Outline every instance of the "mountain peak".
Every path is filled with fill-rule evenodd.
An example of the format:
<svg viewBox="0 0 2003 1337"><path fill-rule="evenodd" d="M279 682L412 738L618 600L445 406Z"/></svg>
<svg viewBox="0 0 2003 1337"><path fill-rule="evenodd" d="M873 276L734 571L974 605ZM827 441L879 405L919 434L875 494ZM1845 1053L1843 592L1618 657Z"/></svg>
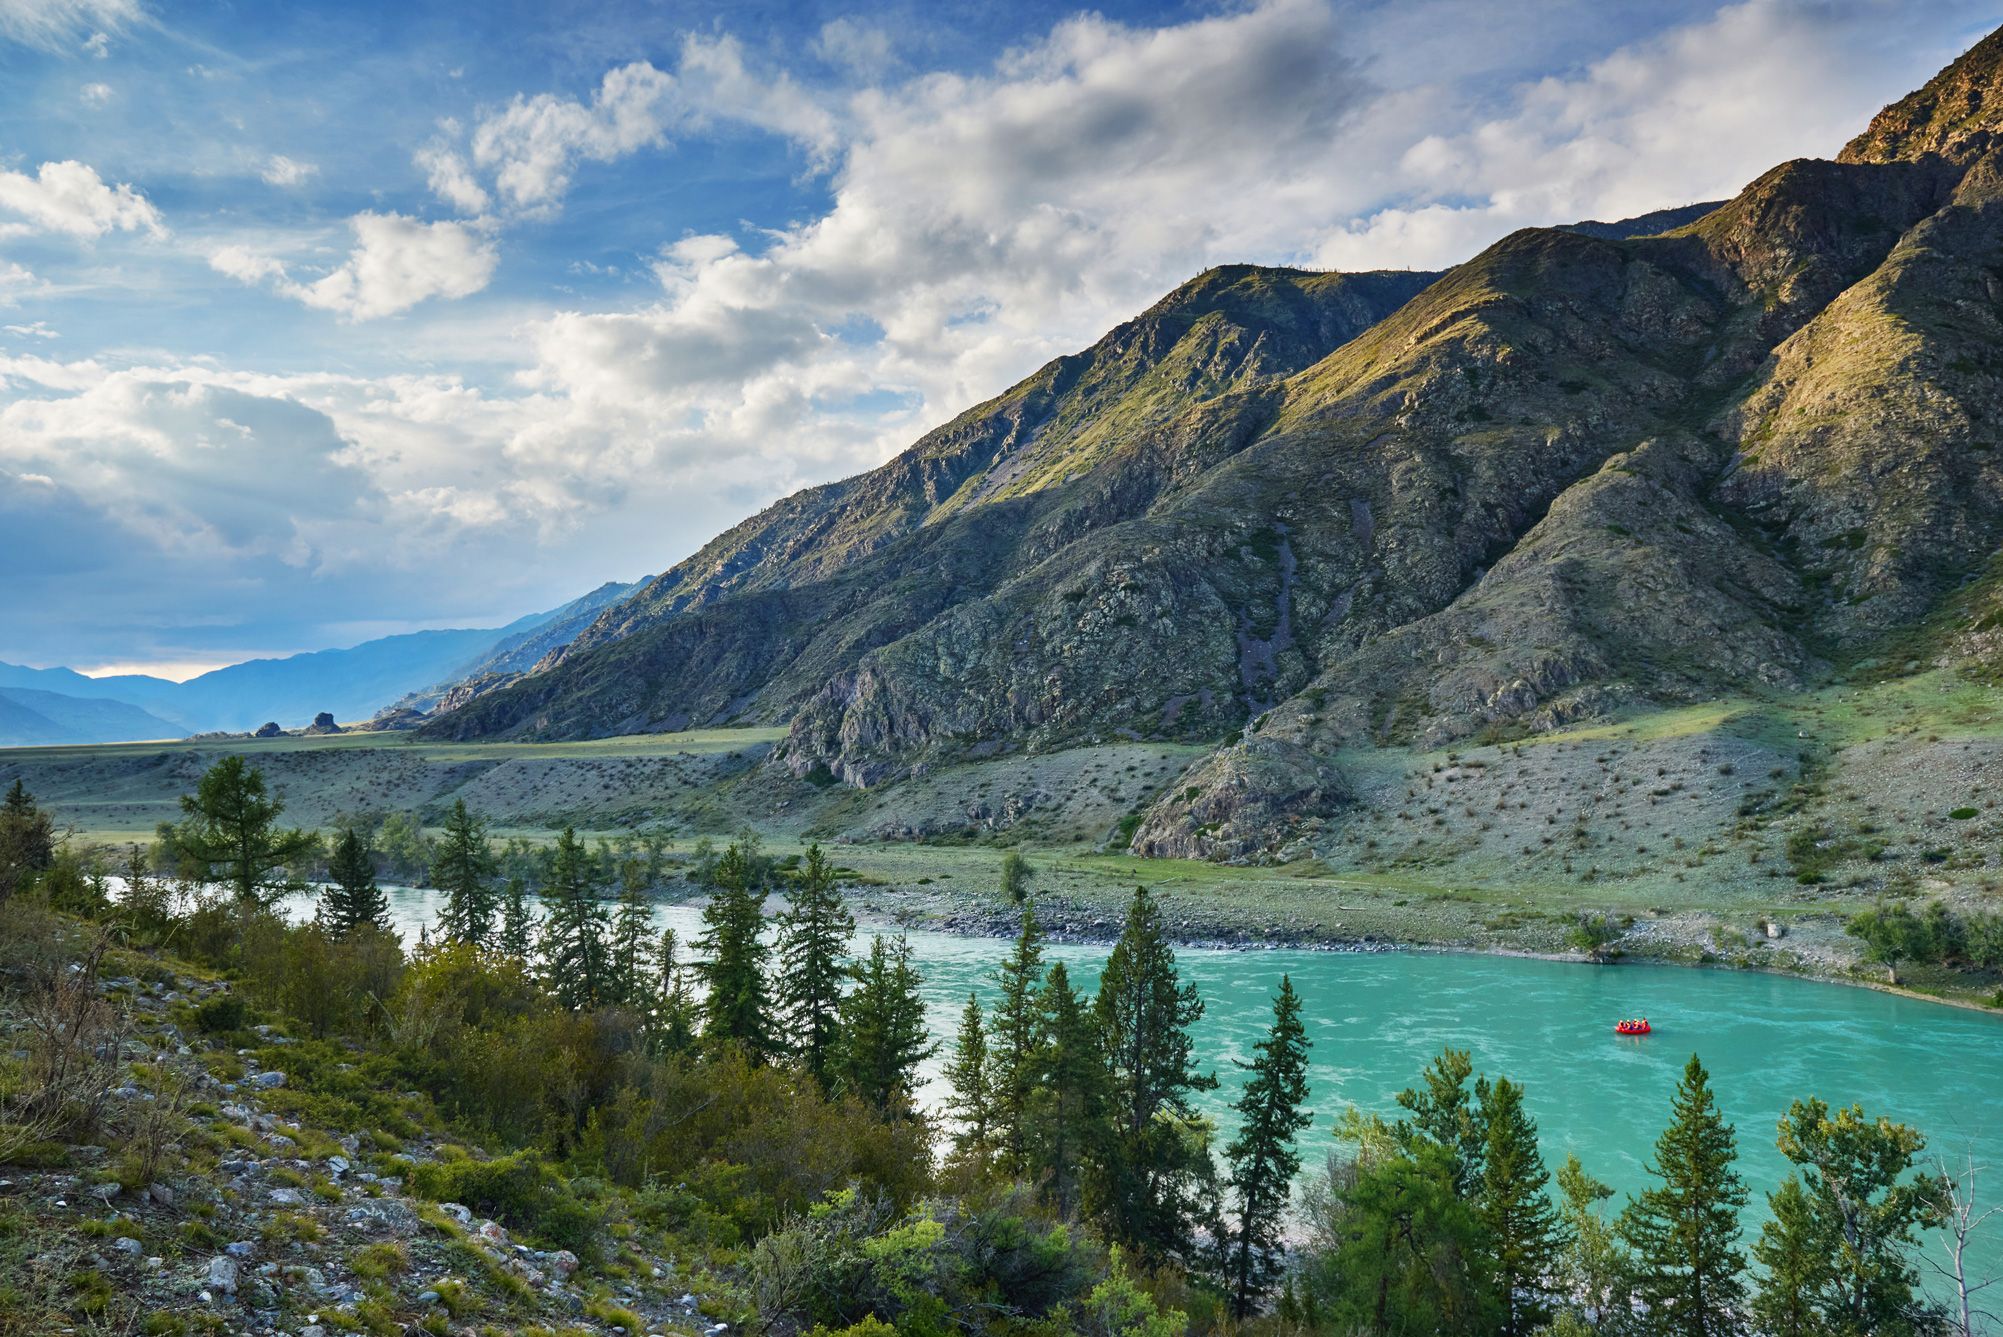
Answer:
<svg viewBox="0 0 2003 1337"><path fill-rule="evenodd" d="M1999 28L1974 45L1918 90L1881 110L1863 133L1846 145L1837 160L1852 163L1911 161L1933 153L1958 162L1969 162L1994 144L2003 128L2003 28Z"/></svg>

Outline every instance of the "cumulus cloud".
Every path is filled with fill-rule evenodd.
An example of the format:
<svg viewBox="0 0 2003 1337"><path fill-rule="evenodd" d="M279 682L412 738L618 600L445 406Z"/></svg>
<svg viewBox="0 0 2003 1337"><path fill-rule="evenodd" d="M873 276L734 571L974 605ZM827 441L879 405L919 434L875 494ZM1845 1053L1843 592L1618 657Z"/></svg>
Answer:
<svg viewBox="0 0 2003 1337"><path fill-rule="evenodd" d="M84 49L98 55L108 40L107 33L141 20L144 15L138 0L0 0L0 37L57 51L86 34L91 35L82 42Z"/></svg>
<svg viewBox="0 0 2003 1337"><path fill-rule="evenodd" d="M489 209L491 201L487 191L481 186L463 155L443 144L433 144L419 151L415 160L417 165L425 171L429 187L434 195L465 215L476 216L483 214Z"/></svg>
<svg viewBox="0 0 2003 1337"><path fill-rule="evenodd" d="M10 306L18 302L22 297L40 290L44 286L35 274L18 263L0 260L0 307Z"/></svg>
<svg viewBox="0 0 2003 1337"><path fill-rule="evenodd" d="M107 185L90 166L71 160L43 163L35 175L0 170L0 215L13 214L26 221L12 226L22 230L59 232L88 240L112 231L145 231L159 238L167 231L156 208L129 184ZM0 236L8 226L0 223Z"/></svg>
<svg viewBox="0 0 2003 1337"><path fill-rule="evenodd" d="M395 213L364 212L349 219L355 242L345 263L316 279L303 282L292 277L284 260L241 244L223 245L208 254L210 267L245 284L271 282L278 291L309 306L330 311L356 321L397 314L427 300L464 298L487 287L498 264L498 249L490 236L476 225L457 221L426 222Z"/></svg>
<svg viewBox="0 0 2003 1337"><path fill-rule="evenodd" d="M42 321L36 321L25 325L15 324L0 326L0 330L18 337L51 340L61 337L58 332L50 328Z"/></svg>
<svg viewBox="0 0 2003 1337"><path fill-rule="evenodd" d="M315 164L299 161L282 154L274 154L266 162L260 174L266 183L283 188L299 185L317 173L319 168Z"/></svg>
<svg viewBox="0 0 2003 1337"><path fill-rule="evenodd" d="M673 100L674 78L642 60L608 71L588 103L544 93L531 97L517 95L504 109L480 122L472 136L472 159L494 175L499 196L515 209L532 212L552 208L568 187L570 176L579 160L609 161L663 141L674 114Z"/></svg>

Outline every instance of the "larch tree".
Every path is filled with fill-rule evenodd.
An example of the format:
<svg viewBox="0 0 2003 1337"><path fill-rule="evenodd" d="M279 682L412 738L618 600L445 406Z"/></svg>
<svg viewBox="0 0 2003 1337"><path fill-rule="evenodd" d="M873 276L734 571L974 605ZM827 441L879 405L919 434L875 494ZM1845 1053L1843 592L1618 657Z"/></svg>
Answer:
<svg viewBox="0 0 2003 1337"><path fill-rule="evenodd" d="M500 902L500 925L497 943L502 954L524 962L528 961L534 949L535 933L534 917L525 881L520 873L510 874L505 883Z"/></svg>
<svg viewBox="0 0 2003 1337"><path fill-rule="evenodd" d="M1738 1245L1747 1190L1737 1170L1735 1132L1719 1111L1704 1067L1693 1053L1673 1098L1671 1122L1658 1139L1648 1171L1659 1182L1631 1201L1621 1216L1620 1231L1635 1255L1635 1292L1649 1316L1649 1328L1668 1337L1722 1337L1742 1331L1745 1258Z"/></svg>
<svg viewBox="0 0 2003 1337"><path fill-rule="evenodd" d="M989 1019L989 1069L992 1086L992 1116L1000 1169L1009 1177L1027 1174L1027 1109L1036 1084L1037 1046L1040 1015L1037 994L1043 975L1043 934L1032 903L1022 905L1018 935L997 971L998 994Z"/></svg>
<svg viewBox="0 0 2003 1337"><path fill-rule="evenodd" d="M901 1118L912 1110L911 1096L918 1068L935 1050L926 1031L919 973L913 964L911 947L902 933L889 943L879 933L857 973L857 986L842 999L835 1065L836 1086L884 1114Z"/></svg>
<svg viewBox="0 0 2003 1337"><path fill-rule="evenodd" d="M1402 1137L1423 1136L1446 1150L1452 1159L1455 1190L1464 1199L1473 1199L1480 1183L1486 1138L1479 1115L1479 1105L1487 1090L1485 1077L1470 1084L1473 1071L1470 1053L1448 1047L1422 1072L1422 1087L1402 1090L1395 1099L1412 1117L1398 1125Z"/></svg>
<svg viewBox="0 0 2003 1337"><path fill-rule="evenodd" d="M970 991L962 1014L953 1054L945 1073L949 1088L947 1111L955 1125L951 1139L951 1164L983 1176L991 1169L994 1155L992 1088L984 1012L976 994Z"/></svg>
<svg viewBox="0 0 2003 1337"><path fill-rule="evenodd" d="M1270 1291L1281 1270L1283 1251L1282 1230L1292 1182L1301 1165L1295 1139L1313 1117L1303 1106L1308 1096L1307 1057L1310 1044L1301 1020L1301 1004L1288 976L1283 975L1274 1003L1274 1020L1267 1036L1255 1044L1250 1080L1234 1107L1240 1117L1240 1132L1225 1150L1237 1209L1237 1224L1225 1244L1227 1252L1226 1278L1234 1316L1243 1322Z"/></svg>
<svg viewBox="0 0 2003 1337"><path fill-rule="evenodd" d="M661 933L656 952L657 990L658 1000L651 1037L651 1046L655 1053L676 1054L689 1052L695 1047L697 1007L689 985L689 968L679 958L679 941L675 930L668 928Z"/></svg>
<svg viewBox="0 0 2003 1337"><path fill-rule="evenodd" d="M809 846L784 912L777 917L777 951L781 971L775 992L785 1030L787 1048L801 1068L825 1090L831 1089L844 981L849 975L844 960L856 924L842 897L834 870L817 842Z"/></svg>
<svg viewBox="0 0 2003 1337"><path fill-rule="evenodd" d="M1026 1112L1029 1171L1051 1206L1066 1219L1078 1214L1086 1165L1098 1158L1106 1110L1107 1072L1091 1007L1071 983L1063 961L1052 963L1040 994L1035 1083Z"/></svg>
<svg viewBox="0 0 2003 1337"><path fill-rule="evenodd" d="M624 1006L645 1010L654 1002L655 963L653 959L655 944L651 904L645 894L643 865L630 861L622 867L622 890L613 918L610 949L611 998Z"/></svg>
<svg viewBox="0 0 2003 1337"><path fill-rule="evenodd" d="M305 831L281 828L277 823L285 808L282 798L268 793L262 773L237 755L219 759L200 779L195 793L180 798L184 816L180 823L160 826L159 836L171 855L199 881L228 887L240 907L267 907L306 885L296 868L319 848L318 836Z"/></svg>

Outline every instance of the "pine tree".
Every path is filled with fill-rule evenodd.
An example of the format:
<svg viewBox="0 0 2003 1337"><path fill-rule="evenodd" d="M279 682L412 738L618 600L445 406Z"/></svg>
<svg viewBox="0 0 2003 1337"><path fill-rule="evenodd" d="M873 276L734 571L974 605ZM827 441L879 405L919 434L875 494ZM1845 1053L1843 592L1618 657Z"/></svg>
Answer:
<svg viewBox="0 0 2003 1337"><path fill-rule="evenodd" d="M1907 1179L1926 1144L1919 1132L1884 1118L1868 1119L1859 1105L1835 1111L1818 1098L1795 1101L1779 1123L1778 1147L1799 1169L1770 1200L1775 1214L1753 1250L1770 1275L1753 1308L1766 1322L1793 1315L1804 1297L1819 1326L1809 1330L1851 1337L1907 1337L1922 1330L1913 1231L1939 1222L1938 1186L1922 1178Z"/></svg>
<svg viewBox="0 0 2003 1337"><path fill-rule="evenodd" d="M1307 1064L1308 1041L1301 1020L1300 1002L1288 976L1283 976L1268 1037L1256 1043L1252 1075L1235 1107L1240 1119L1240 1132L1225 1150L1238 1209L1238 1225L1228 1244L1227 1284L1231 1291L1233 1315L1242 1321L1252 1314L1256 1302L1268 1293L1281 1268L1282 1227L1293 1179L1301 1164L1295 1140L1313 1118L1302 1106L1308 1095Z"/></svg>
<svg viewBox="0 0 2003 1337"><path fill-rule="evenodd" d="M430 874L432 884L447 895L441 917L441 936L446 939L484 947L492 936L498 901L494 885L497 864L488 845L485 824L472 814L462 798L453 805L438 843Z"/></svg>
<svg viewBox="0 0 2003 1337"><path fill-rule="evenodd" d="M507 879L500 903L499 947L502 954L526 962L530 957L534 944L535 925L524 878L520 873L513 873Z"/></svg>
<svg viewBox="0 0 2003 1337"><path fill-rule="evenodd" d="M1089 1196L1110 1240L1129 1246L1150 1263L1190 1263L1194 1253L1194 1233L1216 1184L1205 1125L1191 1105L1192 1094L1214 1088L1216 1079L1193 1070L1191 1028L1203 1014L1203 1003L1194 986L1181 984L1159 910L1145 888L1136 889L1123 930L1102 973L1094 1013L1108 1069L1108 1141Z"/></svg>
<svg viewBox="0 0 2003 1337"><path fill-rule="evenodd" d="M881 934L874 937L870 952L857 974L857 986L842 1000L835 1068L837 1089L847 1091L877 1110L897 1117L909 1112L916 1069L936 1050L927 1037L920 984L908 940L901 934L889 945Z"/></svg>
<svg viewBox="0 0 2003 1337"><path fill-rule="evenodd" d="M1563 1241L1561 1225L1544 1189L1550 1178L1539 1151L1536 1126L1523 1107L1522 1088L1502 1077L1485 1091L1480 1113L1485 1135L1482 1176L1476 1200L1477 1215L1484 1226L1489 1267L1502 1305L1501 1337L1523 1337L1539 1328L1550 1316L1550 1282Z"/></svg>
<svg viewBox="0 0 2003 1337"><path fill-rule="evenodd" d="M708 985L703 1011L703 1039L710 1047L737 1044L752 1058L762 1061L774 1051L765 972L768 949L762 938L764 887L758 879L755 857L742 841L731 844L716 861L713 890L702 913L706 932L696 945L708 958L702 969Z"/></svg>
<svg viewBox="0 0 2003 1337"><path fill-rule="evenodd" d="M832 867L818 844L810 845L786 910L778 918L777 950L782 970L776 993L788 1034L788 1047L796 1062L826 1090L831 1086L845 971L844 957L856 924L842 898Z"/></svg>
<svg viewBox="0 0 2003 1337"><path fill-rule="evenodd" d="M957 1125L952 1136L951 1163L983 1175L993 1166L992 1091L984 1014L976 994L970 991L963 1011L953 1057L944 1073L951 1089L946 1110Z"/></svg>
<svg viewBox="0 0 2003 1337"><path fill-rule="evenodd" d="M1062 1215L1070 1218L1079 1208L1084 1165L1094 1157L1102 1137L1107 1095L1107 1075L1094 1018L1085 1001L1071 983L1062 961L1053 963L1041 992L1035 1082L1026 1112L1029 1170L1050 1204Z"/></svg>
<svg viewBox="0 0 2003 1337"><path fill-rule="evenodd" d="M389 927L387 898L377 884L374 853L363 836L352 826L343 829L333 845L328 868L329 883L320 894L319 920L335 938L345 938L361 926L368 925L387 931Z"/></svg>
<svg viewBox="0 0 2003 1337"><path fill-rule="evenodd" d="M596 863L568 825L556 841L544 895L547 909L543 925L542 959L549 986L562 1006L574 1010L592 1009L607 1001L610 986L608 953L606 944L607 916L597 894Z"/></svg>
<svg viewBox="0 0 2003 1337"><path fill-rule="evenodd" d="M653 1005L654 963L650 958L655 944L651 906L645 895L640 864L628 863L622 867L622 890L613 920L610 953L610 999L623 1006L645 1010Z"/></svg>
<svg viewBox="0 0 2003 1337"><path fill-rule="evenodd" d="M1620 1230L1636 1256L1636 1293L1646 1307L1651 1331L1681 1337L1719 1337L1741 1331L1744 1256L1737 1247L1747 1190L1735 1167L1735 1132L1718 1111L1704 1067L1693 1053L1673 1100L1671 1122L1658 1140L1649 1172L1662 1182L1631 1201L1621 1217Z"/></svg>
<svg viewBox="0 0 2003 1337"><path fill-rule="evenodd" d="M1456 1194L1469 1200L1478 1192L1486 1138L1478 1113L1479 1102L1486 1097L1486 1078L1475 1081L1471 1092L1468 1083L1473 1071L1470 1053L1448 1047L1422 1072L1423 1089L1406 1089L1395 1098L1414 1117L1398 1125L1401 1136L1407 1140L1420 1135L1443 1147L1452 1159Z"/></svg>
<svg viewBox="0 0 2003 1337"><path fill-rule="evenodd" d="M657 950L657 977L658 1003L652 1035L652 1047L655 1053L676 1054L692 1051L695 1042L696 1004L690 993L686 967L678 960L679 944L676 932L671 928L662 931Z"/></svg>
<svg viewBox="0 0 2003 1337"><path fill-rule="evenodd" d="M1564 1244L1556 1267L1561 1290L1574 1297L1583 1309L1597 1316L1627 1312L1625 1282L1630 1269L1615 1229L1602 1212L1600 1205L1614 1197L1614 1190L1586 1172L1576 1154L1570 1154L1557 1173Z"/></svg>
<svg viewBox="0 0 2003 1337"><path fill-rule="evenodd" d="M227 756L215 763L200 779L195 794L182 796L183 822L161 826L158 833L169 854L199 881L227 886L241 907L267 907L305 885L295 867L320 848L317 834L277 827L285 806L282 799L267 794L264 777L241 756Z"/></svg>
<svg viewBox="0 0 2003 1337"><path fill-rule="evenodd" d="M1001 1172L1011 1177L1027 1174L1026 1112L1036 1079L1039 1014L1037 992L1043 973L1043 935L1032 904L1024 903L1016 943L998 969L999 994L990 1020L990 1076L993 1086L992 1116Z"/></svg>

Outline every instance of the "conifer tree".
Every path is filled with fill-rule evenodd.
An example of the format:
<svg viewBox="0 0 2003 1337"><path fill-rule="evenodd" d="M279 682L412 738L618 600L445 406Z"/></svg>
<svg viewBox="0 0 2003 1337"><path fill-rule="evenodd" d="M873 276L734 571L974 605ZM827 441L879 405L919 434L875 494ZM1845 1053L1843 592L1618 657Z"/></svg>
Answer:
<svg viewBox="0 0 2003 1337"><path fill-rule="evenodd" d="M1769 1274L1753 1309L1769 1326L1796 1317L1804 1301L1817 1326L1805 1330L1851 1337L1907 1337L1922 1330L1922 1307L1916 1294L1919 1278L1912 1259L1915 1230L1938 1223L1938 1188L1923 1178L1907 1178L1926 1144L1919 1132L1885 1118L1869 1119L1858 1105L1834 1111L1820 1099L1795 1100L1779 1124L1778 1147L1799 1169L1770 1199L1774 1214L1753 1251Z"/></svg>
<svg viewBox="0 0 2003 1337"><path fill-rule="evenodd" d="M831 1086L845 971L843 961L856 924L842 897L832 867L817 842L809 847L786 910L778 918L777 947L781 972L776 991L787 1033L788 1047L797 1063L826 1090Z"/></svg>
<svg viewBox="0 0 2003 1337"><path fill-rule="evenodd" d="M596 891L597 864L568 825L555 843L545 894L547 910L543 924L542 960L549 986L562 1005L575 1011L597 1007L609 1000L609 956L606 943L607 917Z"/></svg>
<svg viewBox="0 0 2003 1337"><path fill-rule="evenodd" d="M947 1111L957 1126L952 1136L950 1161L963 1168L984 1174L991 1167L993 1155L992 1091L984 1014L976 994L970 991L963 1011L952 1060L945 1071L950 1090Z"/></svg>
<svg viewBox="0 0 2003 1337"><path fill-rule="evenodd" d="M1402 1137L1409 1142L1413 1136L1424 1136L1445 1149L1450 1154L1456 1194L1471 1200L1479 1188L1486 1137L1478 1115L1479 1103L1486 1095L1486 1078L1476 1080L1471 1091L1468 1083L1473 1072L1470 1053L1448 1047L1422 1073L1423 1088L1408 1088L1395 1098L1414 1117L1397 1125Z"/></svg>
<svg viewBox="0 0 2003 1337"><path fill-rule="evenodd" d="M1238 1225L1228 1241L1227 1277L1234 1316L1242 1321L1253 1313L1256 1302L1268 1293L1281 1268L1282 1226L1293 1180L1301 1165L1295 1139L1313 1118L1302 1106L1308 1095L1307 1052L1310 1045L1301 1021L1300 1002L1288 976L1283 976L1268 1037L1256 1043L1251 1079L1234 1107L1240 1116L1240 1132L1225 1150L1238 1209Z"/></svg>
<svg viewBox="0 0 2003 1337"><path fill-rule="evenodd" d="M518 872L508 876L501 898L500 912L499 948L504 955L526 962L533 951L535 926L524 877Z"/></svg>
<svg viewBox="0 0 2003 1337"><path fill-rule="evenodd" d="M753 854L742 840L731 844L717 860L713 871L714 887L702 913L706 931L696 945L708 958L702 968L708 987L703 1009L703 1040L712 1047L735 1043L756 1061L769 1057L774 1049L765 973L768 949L762 938L764 889Z"/></svg>
<svg viewBox="0 0 2003 1337"><path fill-rule="evenodd" d="M1016 943L998 969L999 994L990 1019L989 1069L993 1092L992 1115L1001 1171L1010 1177L1027 1174L1026 1113L1037 1075L1037 1050L1040 1015L1037 994L1043 971L1043 934L1032 903L1024 903Z"/></svg>
<svg viewBox="0 0 2003 1337"><path fill-rule="evenodd" d="M653 1001L654 965L652 958L655 944L651 906L644 893L639 865L630 863L622 868L622 890L613 920L610 950L610 999L624 1006L646 1010Z"/></svg>
<svg viewBox="0 0 2003 1337"><path fill-rule="evenodd" d="M902 933L890 944L879 934L873 938L870 952L857 973L857 986L842 1000L835 1066L837 1088L851 1093L878 1111L898 1117L908 1112L916 1070L934 1051L925 1027L923 1002L919 995L920 977L913 964L910 945Z"/></svg>
<svg viewBox="0 0 2003 1337"><path fill-rule="evenodd" d="M364 924L388 931L387 899L377 884L374 853L363 836L354 827L346 827L336 839L330 855L328 871L329 882L320 895L319 920L335 938L345 938Z"/></svg>
<svg viewBox="0 0 2003 1337"><path fill-rule="evenodd" d="M20 779L16 777L0 807L0 901L25 886L29 880L52 866L55 858L55 837L52 817L38 806Z"/></svg>
<svg viewBox="0 0 2003 1337"><path fill-rule="evenodd" d="M1192 1107L1193 1093L1214 1088L1217 1079L1194 1071L1190 1029L1202 1015L1204 1005L1194 986L1181 983L1159 910L1145 888L1136 888L1121 935L1102 973L1094 1014L1108 1070L1108 1140L1089 1195L1108 1236L1155 1264L1192 1261L1195 1231L1216 1185L1207 1141L1207 1126Z"/></svg>
<svg viewBox="0 0 2003 1337"><path fill-rule="evenodd" d="M488 845L485 823L471 813L463 799L458 799L450 810L436 850L430 873L432 884L445 893L446 901L441 916L441 937L482 947L490 941L499 900L494 885L497 863Z"/></svg>
<svg viewBox="0 0 2003 1337"><path fill-rule="evenodd" d="M1672 1120L1658 1140L1649 1173L1662 1181L1631 1201L1621 1217L1620 1231L1635 1253L1635 1290L1648 1312L1650 1330L1674 1337L1719 1337L1741 1331L1744 1257L1737 1245L1741 1229L1739 1217L1748 1193L1736 1168L1735 1133L1718 1110L1705 1069L1693 1053L1672 1102Z"/></svg>
<svg viewBox="0 0 2003 1337"><path fill-rule="evenodd" d="M1589 1175L1575 1153L1570 1155L1557 1173L1564 1243L1556 1267L1561 1289L1576 1300L1581 1308L1598 1316L1626 1312L1625 1281L1630 1270L1614 1226L1603 1213L1600 1206L1614 1196L1614 1189Z"/></svg>
<svg viewBox="0 0 2003 1337"><path fill-rule="evenodd" d="M1485 1138L1481 1181L1476 1200L1477 1216L1483 1224L1489 1267L1502 1307L1500 1337L1526 1337L1550 1318L1550 1282L1562 1243L1562 1228L1544 1189L1549 1179L1538 1145L1536 1126L1523 1107L1522 1088L1506 1078L1499 1078L1485 1090L1480 1112Z"/></svg>
<svg viewBox="0 0 2003 1337"><path fill-rule="evenodd" d="M1107 1075L1094 1018L1086 1002L1070 982L1064 962L1053 962L1041 993L1035 1085L1026 1111L1029 1169L1051 1206L1068 1218L1079 1210L1084 1165L1096 1156L1106 1111Z"/></svg>
<svg viewBox="0 0 2003 1337"><path fill-rule="evenodd" d="M652 1038L654 1052L672 1054L686 1053L694 1048L697 1007L690 993L687 968L679 959L679 941L675 930L668 928L661 933L656 956L658 1001Z"/></svg>
<svg viewBox="0 0 2003 1337"><path fill-rule="evenodd" d="M320 847L317 835L300 830L281 829L277 823L285 808L282 798L267 793L264 776L241 756L226 756L214 764L199 780L195 794L182 796L183 821L160 827L159 834L170 855L198 880L228 886L240 907L267 907L304 885L295 867Z"/></svg>

